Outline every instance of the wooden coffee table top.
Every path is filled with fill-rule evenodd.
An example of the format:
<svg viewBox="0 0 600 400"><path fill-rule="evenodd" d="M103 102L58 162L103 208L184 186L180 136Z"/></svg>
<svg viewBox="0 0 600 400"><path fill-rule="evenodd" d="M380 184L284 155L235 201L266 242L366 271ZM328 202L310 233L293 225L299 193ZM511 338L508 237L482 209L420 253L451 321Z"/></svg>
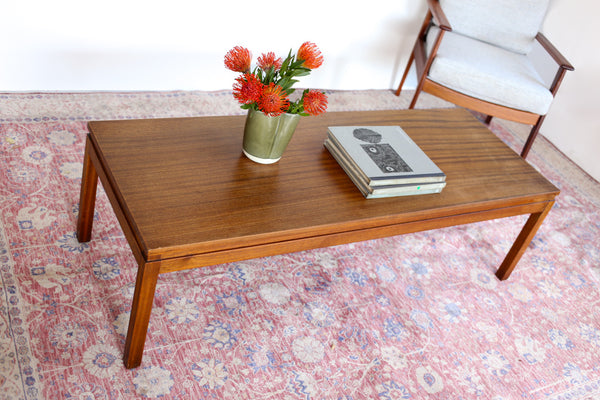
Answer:
<svg viewBox="0 0 600 400"><path fill-rule="evenodd" d="M560 191L466 111L461 109L436 110L331 112L318 117L303 117L281 161L272 165L259 165L247 159L241 152L245 116L211 117L89 122L90 137L115 197L131 231L127 239L135 239L145 261L160 260L290 241L310 237L318 244L319 238L327 236L414 221L434 221L439 217L465 216L467 214L552 200ZM440 194L366 200L323 146L328 126L332 125L400 125L447 175L447 185ZM333 242L323 240L324 246Z"/></svg>

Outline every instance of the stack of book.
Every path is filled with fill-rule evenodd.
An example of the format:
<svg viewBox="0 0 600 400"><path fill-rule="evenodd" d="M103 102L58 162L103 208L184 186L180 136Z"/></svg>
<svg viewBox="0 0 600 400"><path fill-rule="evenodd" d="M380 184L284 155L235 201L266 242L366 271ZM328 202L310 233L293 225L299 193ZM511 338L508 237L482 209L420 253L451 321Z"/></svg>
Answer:
<svg viewBox="0 0 600 400"><path fill-rule="evenodd" d="M387 197L440 193L446 184L446 176L412 140L399 126L334 126L328 128L328 135L324 145L348 175L353 182L367 199Z"/></svg>

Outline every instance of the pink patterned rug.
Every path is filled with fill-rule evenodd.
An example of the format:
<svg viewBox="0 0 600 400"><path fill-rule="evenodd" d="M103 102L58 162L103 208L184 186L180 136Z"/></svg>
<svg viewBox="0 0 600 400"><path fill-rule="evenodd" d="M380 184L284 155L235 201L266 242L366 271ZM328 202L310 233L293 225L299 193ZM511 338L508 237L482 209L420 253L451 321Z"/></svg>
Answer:
<svg viewBox="0 0 600 400"><path fill-rule="evenodd" d="M527 159L563 192L510 279L501 283L493 276L524 221L524 216L205 268L160 276L141 368L125 371L121 359L137 266L103 191L99 192L92 242L79 245L75 232L86 120L151 117L242 114L228 92L217 92L25 94L0 94L0 384L0 399L118 399L141 398L189 399L600 399L600 185L582 172L541 137ZM405 109L409 100L386 91L330 92L330 110ZM491 127L507 144L520 149L526 130L500 120ZM447 106L426 97L422 107Z"/></svg>

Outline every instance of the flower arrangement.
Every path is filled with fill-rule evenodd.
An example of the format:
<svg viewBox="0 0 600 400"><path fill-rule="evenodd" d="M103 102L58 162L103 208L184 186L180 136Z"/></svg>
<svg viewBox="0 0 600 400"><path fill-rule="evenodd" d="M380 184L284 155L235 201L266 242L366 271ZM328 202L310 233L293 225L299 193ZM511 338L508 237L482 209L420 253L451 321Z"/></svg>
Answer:
<svg viewBox="0 0 600 400"><path fill-rule="evenodd" d="M269 116L277 116L284 113L297 114L304 116L321 114L325 112L327 107L327 96L321 91L307 89L303 91L302 96L295 101L290 100L290 96L295 90L292 86L298 82L297 77L309 75L312 70L321 66L323 62L323 56L315 44L310 42L306 42L301 45L296 54L292 54L292 49L284 60L277 58L274 52L263 53L257 60L257 66L251 71L252 55L249 50L241 46L236 46L225 54L225 66L232 71L242 73L235 80L233 87L233 97L241 103L241 109L252 109L260 111Z"/></svg>

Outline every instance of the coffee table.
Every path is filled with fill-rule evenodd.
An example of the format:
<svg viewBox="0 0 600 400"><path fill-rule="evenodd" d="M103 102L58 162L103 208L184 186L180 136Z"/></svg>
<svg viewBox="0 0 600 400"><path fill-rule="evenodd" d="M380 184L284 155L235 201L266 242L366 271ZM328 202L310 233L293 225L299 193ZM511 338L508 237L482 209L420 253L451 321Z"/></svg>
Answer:
<svg viewBox="0 0 600 400"><path fill-rule="evenodd" d="M259 165L242 156L241 145L245 116L107 121L90 121L85 153L77 231L80 242L90 241L91 236L97 184L99 177L138 265L137 277L124 353L124 364L129 369L140 365L158 276L163 273L445 227L523 214L530 215L496 274L500 280L507 279L549 211L559 190L549 182L464 109L391 111L337 112L302 119L282 159L274 165ZM447 187L439 194L366 200L322 145L330 125L400 125L447 175Z"/></svg>

